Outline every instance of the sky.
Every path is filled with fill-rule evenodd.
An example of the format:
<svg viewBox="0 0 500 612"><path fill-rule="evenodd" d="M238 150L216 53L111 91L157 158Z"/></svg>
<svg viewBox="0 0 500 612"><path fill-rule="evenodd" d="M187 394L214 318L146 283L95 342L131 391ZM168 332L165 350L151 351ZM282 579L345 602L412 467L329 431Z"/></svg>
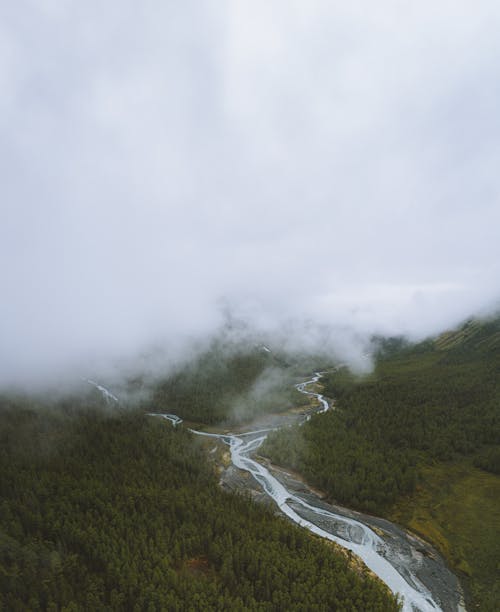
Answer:
<svg viewBox="0 0 500 612"><path fill-rule="evenodd" d="M286 334L296 346L339 345L349 354L349 338L405 333L416 339L452 326L472 314L498 308L500 295L500 3L493 1L298 1L265 0L169 1L21 0L0 4L0 386L59 376L163 345L179 352L189 339L215 334L229 311L259 331Z"/></svg>

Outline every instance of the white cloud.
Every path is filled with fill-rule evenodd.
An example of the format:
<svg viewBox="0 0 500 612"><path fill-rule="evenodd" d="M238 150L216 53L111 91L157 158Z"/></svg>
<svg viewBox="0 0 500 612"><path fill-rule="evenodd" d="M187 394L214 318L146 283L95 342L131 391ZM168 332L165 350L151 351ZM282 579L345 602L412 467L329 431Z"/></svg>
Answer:
<svg viewBox="0 0 500 612"><path fill-rule="evenodd" d="M149 343L210 332L220 323L219 300L224 298L266 328L279 328L283 321L315 320L322 325L353 326L356 331L405 331L419 336L495 302L499 296L499 88L496 77L500 61L499 6L492 2L385 2L364 2L143 2L20 2L2 6L0 39L2 219L0 226L0 279L3 297L0 309L0 382L53 372L84 357L112 358L139 350Z"/></svg>

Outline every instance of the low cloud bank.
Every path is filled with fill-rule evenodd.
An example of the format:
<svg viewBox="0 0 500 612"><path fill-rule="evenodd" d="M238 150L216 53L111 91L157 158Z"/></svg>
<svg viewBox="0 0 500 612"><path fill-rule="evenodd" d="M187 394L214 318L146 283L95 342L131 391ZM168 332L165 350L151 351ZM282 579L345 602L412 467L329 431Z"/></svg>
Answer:
<svg viewBox="0 0 500 612"><path fill-rule="evenodd" d="M44 2L14 3L1 9L0 44L2 217L0 225L0 386L32 384L129 365L154 350L167 352L166 365L188 356L194 340L217 334L230 311L260 333L287 339L290 345L312 350L332 350L354 363L362 363L367 339L373 332L421 337L498 306L500 294L499 82L496 76L500 62L499 5L494 2L436 4L426 0L408 10L389 0L380 3L282 2L152 2L140 7L131 2Z"/></svg>

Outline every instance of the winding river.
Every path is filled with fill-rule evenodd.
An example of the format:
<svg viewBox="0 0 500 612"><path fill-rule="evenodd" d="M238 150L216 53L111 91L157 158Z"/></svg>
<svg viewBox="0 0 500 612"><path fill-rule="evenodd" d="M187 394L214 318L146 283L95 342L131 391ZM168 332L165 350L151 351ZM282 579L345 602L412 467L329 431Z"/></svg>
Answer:
<svg viewBox="0 0 500 612"><path fill-rule="evenodd" d="M244 433L209 433L190 429L193 434L217 439L229 446L232 464L235 468L249 473L262 489L276 504L282 513L300 526L353 552L401 599L404 612L452 612L464 609L457 579L446 567L439 555L427 544L386 520L373 517L344 508L327 504L306 486L297 487L289 474L264 465L253 457L269 433L276 428L258 428ZM319 404L316 412L325 412L330 409L329 402L320 394L307 389L319 381L322 373L316 373L311 379L296 385L298 391L316 398ZM164 418L176 426L183 421L175 414L165 413L148 413L152 416ZM110 393L92 381L87 381L104 392ZM303 423L310 418L309 414L302 418Z"/></svg>
<svg viewBox="0 0 500 612"><path fill-rule="evenodd" d="M339 544L355 553L374 573L386 583L393 593L397 593L403 598L403 610L410 612L416 610L423 612L441 610L440 606L434 601L431 594L414 575L403 577L387 559L386 543L370 527L358 521L310 504L296 494L289 490L263 465L251 457L266 438L269 430L253 431L238 435L229 435L209 434L193 430L195 434L219 438L230 446L231 459L234 466L251 474L287 517L299 525L324 538ZM322 374L316 373L311 380L298 384L296 388L303 393L317 398L320 405L319 413L329 410L329 404L322 395L307 390L308 386L317 382Z"/></svg>

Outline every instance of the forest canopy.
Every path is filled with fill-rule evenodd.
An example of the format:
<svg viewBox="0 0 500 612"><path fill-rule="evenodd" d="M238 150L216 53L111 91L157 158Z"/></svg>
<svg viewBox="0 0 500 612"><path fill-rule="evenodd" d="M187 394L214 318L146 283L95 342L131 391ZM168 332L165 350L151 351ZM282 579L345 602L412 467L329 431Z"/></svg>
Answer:
<svg viewBox="0 0 500 612"><path fill-rule="evenodd" d="M351 569L346 556L246 498L222 491L199 440L182 427L174 428L166 421L145 415L142 411L107 411L81 406L76 410L66 403L48 410L22 398L2 399L0 412L0 609L11 612L30 610L70 611L85 610L253 610L398 610L398 602L379 581Z"/></svg>
<svg viewBox="0 0 500 612"><path fill-rule="evenodd" d="M379 343L375 372L363 378L357 377L344 367L327 374L322 379L325 395L335 399L335 409L324 415L315 415L303 426L271 433L261 451L278 463L300 470L309 479L322 487L336 500L372 512L384 512L399 496L413 491L418 480L418 466L433 461L447 461L462 456L471 456L481 468L497 471L500 439L500 319L482 323L470 322L457 331L415 346L393 341Z"/></svg>

